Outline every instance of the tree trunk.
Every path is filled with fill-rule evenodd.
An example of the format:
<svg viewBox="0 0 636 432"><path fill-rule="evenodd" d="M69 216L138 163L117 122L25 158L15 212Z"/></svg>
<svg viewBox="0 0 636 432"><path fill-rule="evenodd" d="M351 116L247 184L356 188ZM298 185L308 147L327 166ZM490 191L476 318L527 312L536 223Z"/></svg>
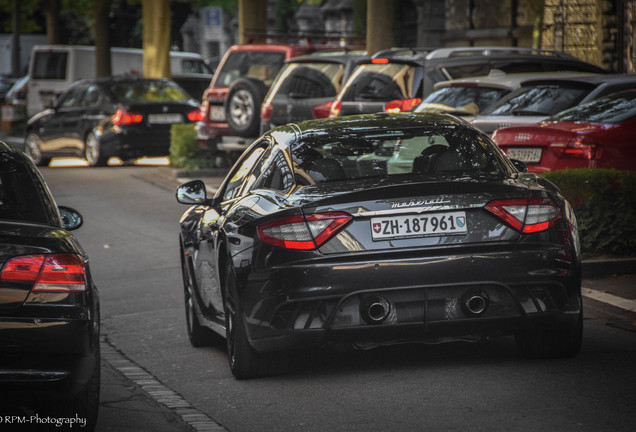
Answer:
<svg viewBox="0 0 636 432"><path fill-rule="evenodd" d="M99 77L111 76L112 72L111 67L110 42L109 37L109 15L111 0L94 0L94 30L95 44L96 76Z"/></svg>
<svg viewBox="0 0 636 432"><path fill-rule="evenodd" d="M46 27L48 43L51 44L57 44L61 43L60 38L59 26L60 26L59 12L61 7L60 0L44 0L44 9L46 21Z"/></svg>
<svg viewBox="0 0 636 432"><path fill-rule="evenodd" d="M142 0L143 34L143 73L145 78L171 78L169 53L170 49L170 13L169 0Z"/></svg>

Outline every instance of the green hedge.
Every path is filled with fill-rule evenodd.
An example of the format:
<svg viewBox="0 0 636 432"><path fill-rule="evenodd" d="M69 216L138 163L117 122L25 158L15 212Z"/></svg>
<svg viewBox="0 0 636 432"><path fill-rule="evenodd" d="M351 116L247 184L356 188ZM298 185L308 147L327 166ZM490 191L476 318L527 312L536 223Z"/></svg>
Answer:
<svg viewBox="0 0 636 432"><path fill-rule="evenodd" d="M214 167L214 161L209 157L207 152L198 146L194 129L195 124L173 124L171 128L170 154L169 157L170 161L170 165L176 168L193 169L209 168Z"/></svg>
<svg viewBox="0 0 636 432"><path fill-rule="evenodd" d="M558 187L574 208L580 233L582 250L584 257L599 255L636 256L636 172L607 169L569 169L541 174Z"/></svg>

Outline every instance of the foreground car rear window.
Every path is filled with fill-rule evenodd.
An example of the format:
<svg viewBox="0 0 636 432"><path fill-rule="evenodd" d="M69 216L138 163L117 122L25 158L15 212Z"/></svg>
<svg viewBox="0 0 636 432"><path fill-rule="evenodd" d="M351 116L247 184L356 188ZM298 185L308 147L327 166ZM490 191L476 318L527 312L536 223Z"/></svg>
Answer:
<svg viewBox="0 0 636 432"><path fill-rule="evenodd" d="M42 200L42 194L38 185L25 165L21 162L7 156L0 155L0 220L5 220L27 222L50 225L51 223L47 215L47 210Z"/></svg>
<svg viewBox="0 0 636 432"><path fill-rule="evenodd" d="M310 183L317 183L354 180L364 178L392 177L403 176L409 178L469 175L467 176L501 175L505 172L499 152L493 143L482 134L471 129L448 126L438 126L433 128L406 129L401 131L371 132L353 132L349 135L336 140L327 136L308 136L292 147L296 173Z"/></svg>
<svg viewBox="0 0 636 432"><path fill-rule="evenodd" d="M159 81L122 82L113 84L111 88L113 93L120 102L134 103L143 102L160 102L183 101L191 99L182 89L174 85L172 82L159 80Z"/></svg>

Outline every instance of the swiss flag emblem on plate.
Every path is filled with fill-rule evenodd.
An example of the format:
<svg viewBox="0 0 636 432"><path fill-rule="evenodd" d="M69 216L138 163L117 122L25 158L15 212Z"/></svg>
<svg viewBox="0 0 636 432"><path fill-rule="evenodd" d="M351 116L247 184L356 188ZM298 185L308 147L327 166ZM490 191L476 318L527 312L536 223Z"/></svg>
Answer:
<svg viewBox="0 0 636 432"><path fill-rule="evenodd" d="M373 223L373 231L377 234L379 234L381 231L381 223Z"/></svg>

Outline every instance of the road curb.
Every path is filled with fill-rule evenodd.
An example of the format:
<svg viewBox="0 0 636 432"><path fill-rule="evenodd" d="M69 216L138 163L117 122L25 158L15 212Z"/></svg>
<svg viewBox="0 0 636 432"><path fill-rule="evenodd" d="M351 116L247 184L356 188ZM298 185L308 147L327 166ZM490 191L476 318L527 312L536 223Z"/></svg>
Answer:
<svg viewBox="0 0 636 432"><path fill-rule="evenodd" d="M636 258L632 257L627 258L597 259L583 260L582 265L582 274L584 278L589 278L602 277L612 275L619 275L632 274L636 273Z"/></svg>

